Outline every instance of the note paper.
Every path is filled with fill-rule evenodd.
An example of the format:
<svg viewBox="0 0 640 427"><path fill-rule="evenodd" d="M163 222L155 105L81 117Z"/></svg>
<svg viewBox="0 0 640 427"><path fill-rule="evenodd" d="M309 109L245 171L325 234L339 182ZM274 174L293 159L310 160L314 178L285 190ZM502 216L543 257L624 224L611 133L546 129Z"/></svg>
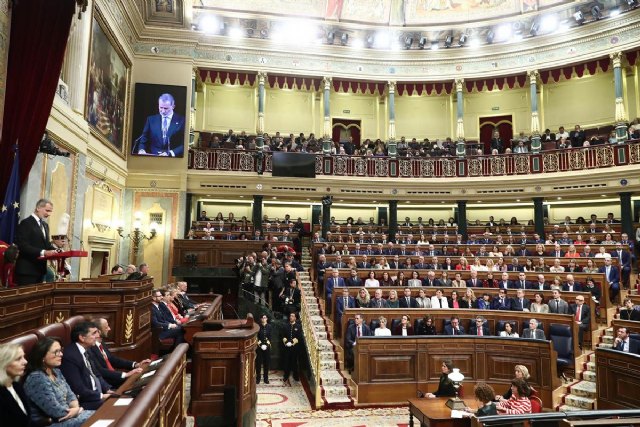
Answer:
<svg viewBox="0 0 640 427"><path fill-rule="evenodd" d="M115 401L114 406L127 406L134 400L131 398L120 398Z"/></svg>
<svg viewBox="0 0 640 427"><path fill-rule="evenodd" d="M464 411L456 410L452 410L451 413L451 418L462 418L464 415Z"/></svg>
<svg viewBox="0 0 640 427"><path fill-rule="evenodd" d="M90 427L106 427L110 425L114 422L114 420L108 419L100 419L93 423Z"/></svg>
<svg viewBox="0 0 640 427"><path fill-rule="evenodd" d="M154 370L149 372L148 372L142 375L141 378L142 379L146 378L155 374L156 372L156 370Z"/></svg>
<svg viewBox="0 0 640 427"><path fill-rule="evenodd" d="M152 362L150 362L149 366L155 366L157 364L162 362L164 360L161 358L159 359L158 359Z"/></svg>

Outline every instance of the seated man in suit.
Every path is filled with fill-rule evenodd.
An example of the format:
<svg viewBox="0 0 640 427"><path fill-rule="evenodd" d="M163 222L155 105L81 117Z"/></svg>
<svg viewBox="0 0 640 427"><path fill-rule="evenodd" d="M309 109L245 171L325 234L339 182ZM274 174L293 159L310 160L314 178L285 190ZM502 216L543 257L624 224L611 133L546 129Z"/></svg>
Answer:
<svg viewBox="0 0 640 427"><path fill-rule="evenodd" d="M405 287L407 288L404 288L404 296L401 298L399 298L399 307L402 308L418 308L418 303L416 299L411 296L411 290L409 287Z"/></svg>
<svg viewBox="0 0 640 427"><path fill-rule="evenodd" d="M388 308L388 303L386 299L382 298L382 290L378 288L378 289L375 290L374 294L374 298L372 298L369 302L369 308Z"/></svg>
<svg viewBox="0 0 640 427"><path fill-rule="evenodd" d="M525 328L522 334L522 338L534 339L545 340L546 338L543 330L538 328L538 321L535 319L530 319L529 324L529 328Z"/></svg>
<svg viewBox="0 0 640 427"><path fill-rule="evenodd" d="M579 346L582 350L584 331L589 329L590 325L590 310L589 306L585 304L584 296L578 295L575 299L575 304L572 304L570 308L570 312L573 316L575 321L579 328Z"/></svg>
<svg viewBox="0 0 640 427"><path fill-rule="evenodd" d="M566 282L562 287L563 292L580 292L582 291L582 287L579 283L575 282L575 280L573 274L567 274L566 277Z"/></svg>
<svg viewBox="0 0 640 427"><path fill-rule="evenodd" d="M105 342L111 329L106 318L98 318L93 320L94 323L98 328L99 333L94 346L88 350L94 366L95 366L106 381L115 388L119 387L126 379L132 375L140 373L152 360L146 359L140 362L131 361L120 358L112 354L108 349Z"/></svg>
<svg viewBox="0 0 640 427"><path fill-rule="evenodd" d="M501 288L497 297L494 298L491 304L491 310L511 310L512 304L512 300L507 295L506 289Z"/></svg>
<svg viewBox="0 0 640 427"><path fill-rule="evenodd" d="M617 336L614 341L613 345L613 349L619 351L631 353L640 354L640 346L637 340L631 340L630 338L628 329L625 327L620 327L617 331Z"/></svg>
<svg viewBox="0 0 640 427"><path fill-rule="evenodd" d="M64 348L62 363L60 367L61 371L72 390L78 398L79 403L83 408L95 410L99 408L105 399L109 397L112 386L106 382L98 370L91 362L89 351L94 346L99 333L98 328L92 322L84 321L77 324L71 332L71 343Z"/></svg>
<svg viewBox="0 0 640 427"><path fill-rule="evenodd" d="M499 280L498 284L498 288L503 289L510 289L514 287L513 283L509 280L509 275L507 272L503 272L501 276L501 280Z"/></svg>
<svg viewBox="0 0 640 427"><path fill-rule="evenodd" d="M151 324L152 328L160 328L159 337L160 339L173 338L175 339L175 346L184 342L184 330L180 324L176 321L167 305L165 304L162 291L156 288L152 293L151 320Z"/></svg>
<svg viewBox="0 0 640 427"><path fill-rule="evenodd" d="M598 271L600 273L604 273L610 292L610 298L612 303L616 300L619 293L620 287L620 278L619 269L615 266L613 266L610 257L604 257L605 265L599 268Z"/></svg>
<svg viewBox="0 0 640 427"><path fill-rule="evenodd" d="M518 280L515 280L513 283L514 288L519 289L527 289L530 287L530 283L526 280L526 274L522 271L518 273Z"/></svg>
<svg viewBox="0 0 640 427"><path fill-rule="evenodd" d="M450 320L450 324L446 325L444 328L444 335L465 335L465 331L463 327L460 325L459 318L456 316L452 316Z"/></svg>
<svg viewBox="0 0 640 427"><path fill-rule="evenodd" d="M615 250L611 252L611 256L618 259L618 263L620 267L621 273L621 280L624 288L627 289L629 288L629 282L631 270L632 261L632 257L629 251L623 248L621 242L617 242Z"/></svg>
<svg viewBox="0 0 640 427"><path fill-rule="evenodd" d="M553 297L549 300L548 304L550 313L565 314L569 314L569 307L567 302L561 298L560 290L554 289L552 292Z"/></svg>
<svg viewBox="0 0 640 427"><path fill-rule="evenodd" d="M516 289L516 297L512 299L512 305L511 309L514 311L529 311L531 303L529 299L525 297L523 289Z"/></svg>
<svg viewBox="0 0 640 427"><path fill-rule="evenodd" d="M364 336L371 336L372 334L369 327L363 323L362 315L356 314L354 323L348 327L345 337L345 364L350 373L354 366L354 360L353 349L357 344L357 338Z"/></svg>
<svg viewBox="0 0 640 427"><path fill-rule="evenodd" d="M327 307L329 306L331 301L332 295L334 288L345 287L345 282L344 278L340 277L338 269L334 268L331 272L331 276L326 280L325 287L326 301L328 302Z"/></svg>
<svg viewBox="0 0 640 427"><path fill-rule="evenodd" d="M542 273L537 275L538 280L535 282L530 282L529 289L542 291L543 290L549 290L550 286L546 283L545 277Z"/></svg>
<svg viewBox="0 0 640 427"><path fill-rule="evenodd" d="M363 283L362 279L358 276L358 272L355 268L350 271L350 277L346 279L345 284L346 286L351 287L362 287Z"/></svg>
<svg viewBox="0 0 640 427"><path fill-rule="evenodd" d="M486 321L482 316L477 316L475 320L475 325L470 326L469 335L486 336L491 336L490 330Z"/></svg>

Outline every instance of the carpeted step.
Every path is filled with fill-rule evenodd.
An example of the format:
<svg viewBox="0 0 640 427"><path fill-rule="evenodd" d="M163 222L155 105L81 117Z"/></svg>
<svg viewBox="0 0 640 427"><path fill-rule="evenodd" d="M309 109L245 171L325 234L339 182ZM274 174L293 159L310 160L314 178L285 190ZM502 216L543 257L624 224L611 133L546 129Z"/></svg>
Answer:
<svg viewBox="0 0 640 427"><path fill-rule="evenodd" d="M324 397L326 398L330 397L334 398L341 397L349 397L349 389L343 385L328 385L323 387Z"/></svg>
<svg viewBox="0 0 640 427"><path fill-rule="evenodd" d="M595 362L592 362L590 361L586 363L586 369L595 373L596 371L596 366Z"/></svg>
<svg viewBox="0 0 640 427"><path fill-rule="evenodd" d="M596 396L596 383L588 381L580 381L569 386L569 388L571 395L584 397L589 398L595 400Z"/></svg>
<svg viewBox="0 0 640 427"><path fill-rule="evenodd" d="M330 359L332 360L327 359L329 360L321 360L320 362L320 366L321 372L330 371L334 371L337 369L338 363L335 359Z"/></svg>
<svg viewBox="0 0 640 427"><path fill-rule="evenodd" d="M590 381L595 382L596 380L596 374L595 372L586 370L582 372L582 379L586 381Z"/></svg>
<svg viewBox="0 0 640 427"><path fill-rule="evenodd" d="M607 327L609 328L605 328L605 336L613 336L614 332L614 331L613 327Z"/></svg>
<svg viewBox="0 0 640 427"><path fill-rule="evenodd" d="M584 410L593 410L595 406L595 399L570 394L564 397L565 404L576 407L581 408Z"/></svg>
<svg viewBox="0 0 640 427"><path fill-rule="evenodd" d="M329 350L333 351L334 349L334 347L330 340L318 340L317 345L319 350L324 351Z"/></svg>
<svg viewBox="0 0 640 427"><path fill-rule="evenodd" d="M613 344L607 343L602 343L597 346L600 348L609 348L609 349L613 348Z"/></svg>
<svg viewBox="0 0 640 427"><path fill-rule="evenodd" d="M605 335L601 337L603 345L604 344L612 344L614 340L614 338L613 336Z"/></svg>
<svg viewBox="0 0 640 427"><path fill-rule="evenodd" d="M346 379L337 371L323 371L321 374L321 385L326 386L338 386L346 384Z"/></svg>

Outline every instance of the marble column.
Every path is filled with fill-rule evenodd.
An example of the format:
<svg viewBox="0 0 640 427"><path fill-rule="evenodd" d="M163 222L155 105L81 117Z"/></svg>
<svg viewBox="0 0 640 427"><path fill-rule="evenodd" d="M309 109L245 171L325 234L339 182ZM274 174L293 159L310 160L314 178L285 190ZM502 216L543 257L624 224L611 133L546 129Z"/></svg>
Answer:
<svg viewBox="0 0 640 427"><path fill-rule="evenodd" d="M541 239L545 239L544 217L544 213L543 200L545 200L541 197L533 197L534 207L534 215L535 233L540 235Z"/></svg>
<svg viewBox="0 0 640 427"><path fill-rule="evenodd" d="M455 84L457 107L457 111L456 118L457 116L456 127L456 136L457 140L456 145L456 155L459 157L464 157L466 153L466 148L464 130L464 120L463 118L464 114L463 93L464 79L455 79Z"/></svg>
<svg viewBox="0 0 640 427"><path fill-rule="evenodd" d="M197 70L192 68L191 93L190 117L189 124L190 122L189 137L189 147L194 149L195 141L195 133L194 126L196 119L196 112L197 90L196 92L197 84L197 78L196 74ZM198 145L200 145L200 141L198 141Z"/></svg>
<svg viewBox="0 0 640 427"><path fill-rule="evenodd" d="M330 114L330 98L332 79L331 77L324 77L323 80L323 136L322 135L323 151L322 149L324 155L331 155L332 139L332 132Z"/></svg>
<svg viewBox="0 0 640 427"><path fill-rule="evenodd" d="M629 192L623 192L619 193L621 209L621 224L622 232L627 233L630 240L634 241L635 233L633 227L633 219L631 198L632 194Z"/></svg>
<svg viewBox="0 0 640 427"><path fill-rule="evenodd" d="M254 231L262 229L262 223L263 195L254 195L253 197L252 218L252 222L254 227Z"/></svg>
<svg viewBox="0 0 640 427"><path fill-rule="evenodd" d="M73 19L64 59L62 73L63 81L67 84L69 93L69 106L78 114L84 115L84 109L86 97L87 83L87 71L91 34L91 27L92 19L91 14L84 14L81 19ZM89 0L88 9L91 10L91 2Z"/></svg>
<svg viewBox="0 0 640 427"><path fill-rule="evenodd" d="M458 208L458 216L457 220L458 230L458 234L462 235L464 240L467 240L467 214L466 209L467 205L467 201L461 200L457 202Z"/></svg>
<svg viewBox="0 0 640 427"><path fill-rule="evenodd" d="M5 0L5 1L0 2L1 7L0 8L0 133L2 128L2 118L4 114L4 103L6 90L7 68L9 48L10 38L10 33L11 11L9 7L10 2Z"/></svg>
<svg viewBox="0 0 640 427"><path fill-rule="evenodd" d="M397 157L397 145L395 131L395 95L396 81L388 81L388 115L389 119L388 138L387 148L389 157Z"/></svg>
<svg viewBox="0 0 640 427"><path fill-rule="evenodd" d="M627 126L628 118L624 107L622 67L623 53L621 52L616 52L609 55L612 61L614 78L615 98L615 111L616 133L616 138L618 143L622 143L628 139Z"/></svg>
<svg viewBox="0 0 640 427"><path fill-rule="evenodd" d="M389 222L388 237L389 241L396 241L396 236L398 229L398 220L397 216L398 200L389 200Z"/></svg>
<svg viewBox="0 0 640 427"><path fill-rule="evenodd" d="M330 230L331 209L332 201L332 196L324 196L322 200L322 237L326 239L327 232L331 231Z"/></svg>
<svg viewBox="0 0 640 427"><path fill-rule="evenodd" d="M539 120L538 105L537 82L540 73L536 70L532 70L527 73L529 78L530 84L531 112L531 153L539 153L541 149L540 124Z"/></svg>
<svg viewBox="0 0 640 427"><path fill-rule="evenodd" d="M258 87L257 91L258 99L258 115L256 133L256 149L259 151L263 151L264 147L264 140L263 136L264 132L264 114L265 92L265 81L267 74L264 72L258 72L257 76L258 82Z"/></svg>

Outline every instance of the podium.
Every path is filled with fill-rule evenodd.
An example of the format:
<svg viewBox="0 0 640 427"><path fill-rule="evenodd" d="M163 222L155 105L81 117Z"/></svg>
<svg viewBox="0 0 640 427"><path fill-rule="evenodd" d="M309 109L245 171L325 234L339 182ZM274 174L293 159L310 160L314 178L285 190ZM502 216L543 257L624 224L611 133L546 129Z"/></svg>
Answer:
<svg viewBox="0 0 640 427"><path fill-rule="evenodd" d="M81 250L71 250L58 252L52 255L41 257L38 259L54 260L57 264L57 272L60 277L65 277L65 262L67 258L84 257L88 257L88 252Z"/></svg>

